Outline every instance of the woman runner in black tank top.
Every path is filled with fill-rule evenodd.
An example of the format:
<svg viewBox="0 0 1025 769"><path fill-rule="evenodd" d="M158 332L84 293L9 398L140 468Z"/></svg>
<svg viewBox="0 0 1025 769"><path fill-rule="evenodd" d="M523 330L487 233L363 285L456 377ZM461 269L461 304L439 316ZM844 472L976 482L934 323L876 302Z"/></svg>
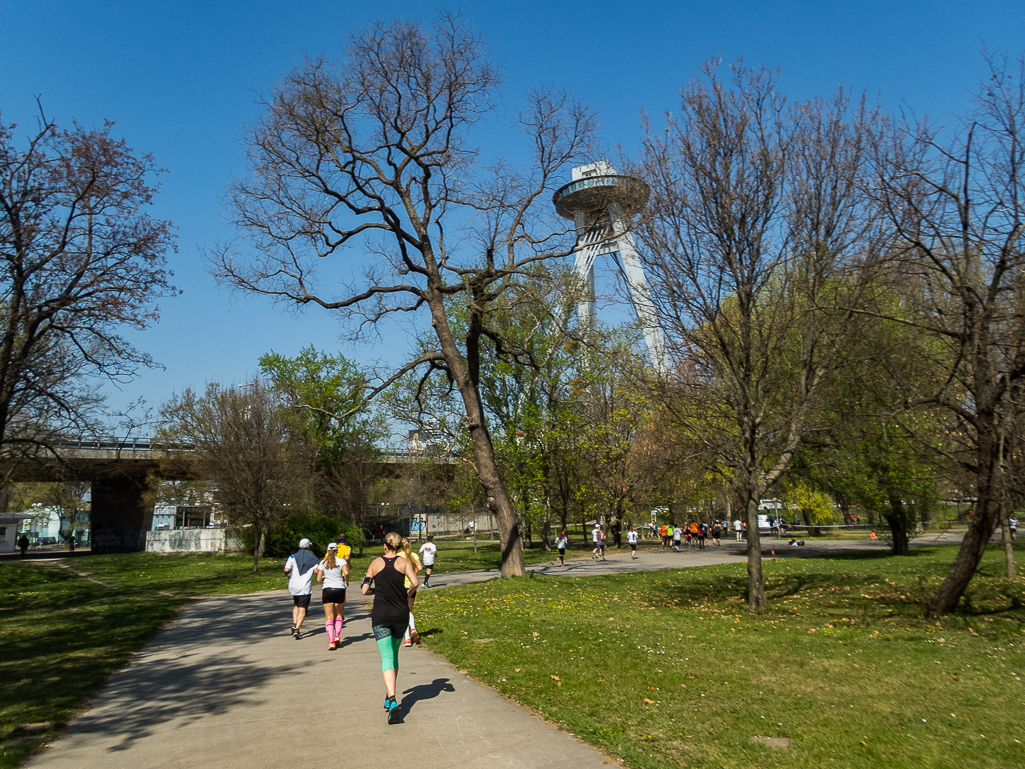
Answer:
<svg viewBox="0 0 1025 769"><path fill-rule="evenodd" d="M374 600L371 617L373 626L384 626L388 627L401 626L404 633L408 620L408 595L404 583L406 575L396 569L397 556L386 555L382 558L384 565L374 578Z"/></svg>
<svg viewBox="0 0 1025 769"><path fill-rule="evenodd" d="M396 698L396 682L398 667L398 653L409 619L408 596L415 592L419 584L413 564L409 560L397 558L397 551L402 539L397 533L391 532L385 537L384 556L376 559L369 566L361 588L362 594L375 596L371 616L373 630L382 660L382 671L386 692L384 707L387 712L389 724L397 723L402 717ZM412 584L408 589L403 586L407 576Z"/></svg>

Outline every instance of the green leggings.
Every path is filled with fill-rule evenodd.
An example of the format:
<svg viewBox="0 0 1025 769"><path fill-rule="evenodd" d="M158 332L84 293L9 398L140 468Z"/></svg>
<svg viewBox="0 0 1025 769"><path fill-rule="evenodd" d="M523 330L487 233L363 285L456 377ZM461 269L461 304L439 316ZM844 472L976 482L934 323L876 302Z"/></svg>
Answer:
<svg viewBox="0 0 1025 769"><path fill-rule="evenodd" d="M373 630L378 647L382 662L382 672L390 670L398 671L398 656L406 626L373 626Z"/></svg>

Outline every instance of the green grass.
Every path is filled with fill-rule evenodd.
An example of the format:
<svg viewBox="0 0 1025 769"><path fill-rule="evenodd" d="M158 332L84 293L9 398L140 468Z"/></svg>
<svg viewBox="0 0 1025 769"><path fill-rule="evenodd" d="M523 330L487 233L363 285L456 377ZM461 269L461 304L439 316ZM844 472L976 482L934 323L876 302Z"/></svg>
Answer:
<svg viewBox="0 0 1025 769"><path fill-rule="evenodd" d="M1025 579L1006 581L999 552L990 551L966 598L964 611L939 621L923 619L925 597L941 580L956 549L936 548L903 559L879 555L765 561L770 610L756 616L745 612L743 564L570 580L537 576L438 591L418 598L418 625L427 645L476 677L634 767L719 766L728 767L1004 767L1025 765L1025 729L1020 710L1025 688ZM752 738L785 738L788 747L767 747Z"/></svg>
<svg viewBox="0 0 1025 769"><path fill-rule="evenodd" d="M476 557L472 541L435 540L438 550L437 559L433 568L433 574L442 574L476 570L497 569L501 567L501 550L498 542L478 538ZM535 547L524 548L524 561L526 566L558 560L558 551L554 549L546 551L539 543L535 543ZM579 539L567 549L567 559L591 555L591 547L583 545ZM380 552L380 547L375 550L368 548L364 553L371 553L376 557ZM421 543L412 541L414 551L418 550ZM354 568L358 568L359 560L354 562ZM609 547L609 552L618 552L613 548ZM629 550L625 548L619 552Z"/></svg>
<svg viewBox="0 0 1025 769"><path fill-rule="evenodd" d="M0 769L15 767L36 745L54 738L112 672L124 666L132 655L194 595L235 594L285 587L281 559L262 559L260 575L252 575L249 557L216 555L159 555L138 553L121 555L101 555L68 559L67 564L105 584L87 580L53 562L0 561L0 716ZM45 724L39 731L22 728L34 724Z"/></svg>

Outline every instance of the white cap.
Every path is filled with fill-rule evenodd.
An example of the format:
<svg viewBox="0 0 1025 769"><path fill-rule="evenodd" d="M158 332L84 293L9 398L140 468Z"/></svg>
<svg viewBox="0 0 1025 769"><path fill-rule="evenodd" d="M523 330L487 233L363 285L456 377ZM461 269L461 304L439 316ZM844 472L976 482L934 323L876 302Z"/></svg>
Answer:
<svg viewBox="0 0 1025 769"><path fill-rule="evenodd" d="M304 538L300 540L299 545L300 548L307 548L311 547L311 542L308 538Z"/></svg>

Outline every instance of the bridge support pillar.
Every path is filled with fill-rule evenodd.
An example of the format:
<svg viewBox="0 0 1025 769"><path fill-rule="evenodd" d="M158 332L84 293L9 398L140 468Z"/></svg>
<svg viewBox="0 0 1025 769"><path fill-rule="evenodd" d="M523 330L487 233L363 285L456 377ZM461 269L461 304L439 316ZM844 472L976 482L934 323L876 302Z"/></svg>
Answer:
<svg viewBox="0 0 1025 769"><path fill-rule="evenodd" d="M152 526L153 507L144 503L145 484L139 479L123 477L111 479L96 479L92 484L91 519L93 552L100 553L141 551L145 549L145 536Z"/></svg>

